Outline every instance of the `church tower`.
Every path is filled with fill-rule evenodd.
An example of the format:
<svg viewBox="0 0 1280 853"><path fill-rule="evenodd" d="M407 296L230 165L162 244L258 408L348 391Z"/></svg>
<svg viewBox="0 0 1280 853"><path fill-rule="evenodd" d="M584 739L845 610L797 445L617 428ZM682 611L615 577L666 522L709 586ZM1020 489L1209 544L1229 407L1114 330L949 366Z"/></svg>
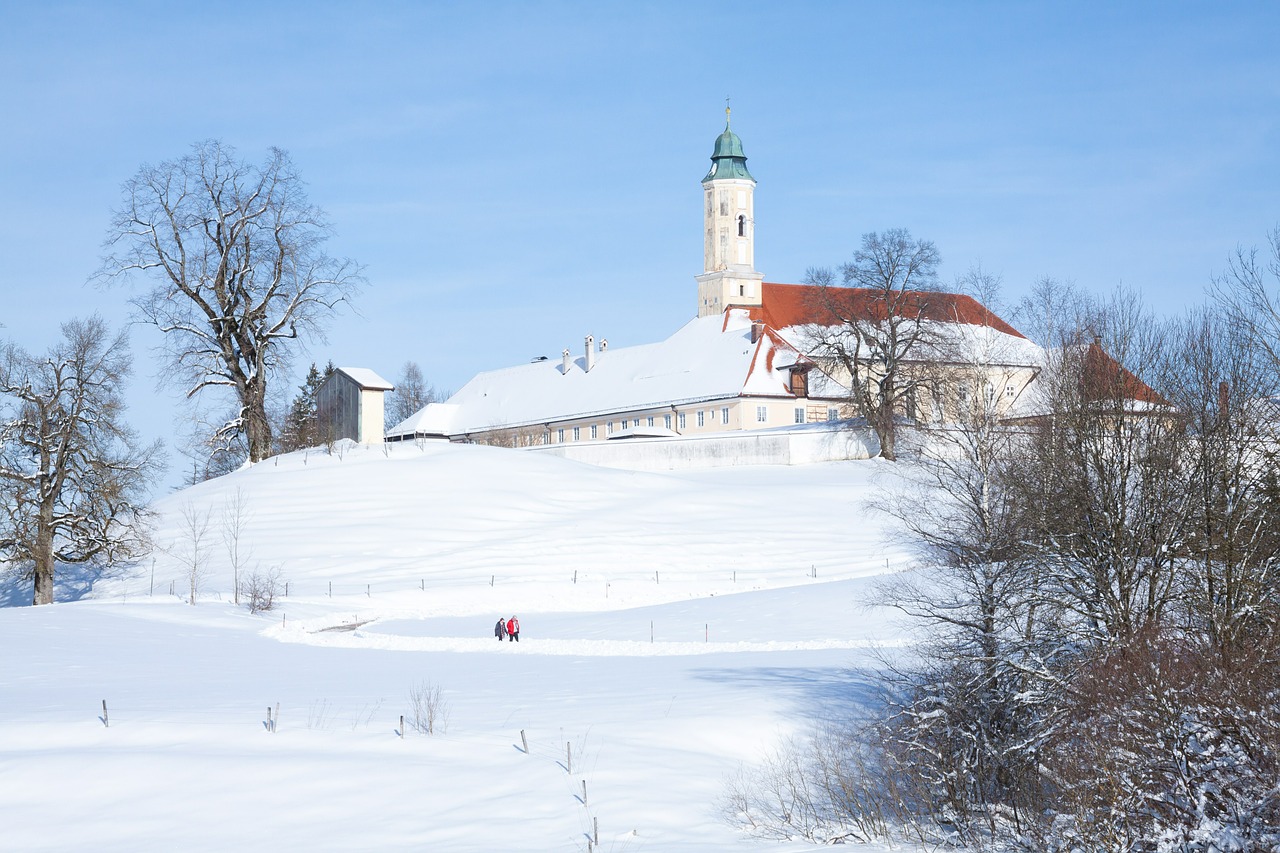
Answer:
<svg viewBox="0 0 1280 853"><path fill-rule="evenodd" d="M760 306L763 274L754 270L754 206L753 195L756 182L747 169L745 156L740 138L730 130L728 107L726 109L726 127L715 143L710 171L702 180L704 195L704 272L696 277L698 284L698 317L722 314L726 308L733 306Z"/></svg>

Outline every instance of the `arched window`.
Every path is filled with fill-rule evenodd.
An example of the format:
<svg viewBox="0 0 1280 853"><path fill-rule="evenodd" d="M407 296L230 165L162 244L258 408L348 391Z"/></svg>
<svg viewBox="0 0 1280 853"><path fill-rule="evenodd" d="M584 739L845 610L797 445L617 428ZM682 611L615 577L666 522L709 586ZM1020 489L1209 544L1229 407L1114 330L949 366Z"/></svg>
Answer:
<svg viewBox="0 0 1280 853"><path fill-rule="evenodd" d="M738 220L738 236L742 237L745 236L745 215L739 215Z"/></svg>

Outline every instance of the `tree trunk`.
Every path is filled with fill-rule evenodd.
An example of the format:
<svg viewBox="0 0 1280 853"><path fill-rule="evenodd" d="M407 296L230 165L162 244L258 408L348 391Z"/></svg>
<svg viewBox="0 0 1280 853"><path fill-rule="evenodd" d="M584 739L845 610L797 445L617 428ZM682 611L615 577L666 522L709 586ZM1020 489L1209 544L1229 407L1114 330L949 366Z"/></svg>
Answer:
<svg viewBox="0 0 1280 853"><path fill-rule="evenodd" d="M874 425L880 445L880 457L890 461L896 461L896 435L892 402L886 406L882 403L879 407Z"/></svg>
<svg viewBox="0 0 1280 853"><path fill-rule="evenodd" d="M271 429L265 408L265 387L263 383L257 382L249 384L244 402L244 413L246 434L248 442L249 461L255 463L269 457L272 452Z"/></svg>
<svg viewBox="0 0 1280 853"><path fill-rule="evenodd" d="M41 506L39 510L34 553L34 586L33 605L53 604L54 599L54 566L52 520L52 507Z"/></svg>

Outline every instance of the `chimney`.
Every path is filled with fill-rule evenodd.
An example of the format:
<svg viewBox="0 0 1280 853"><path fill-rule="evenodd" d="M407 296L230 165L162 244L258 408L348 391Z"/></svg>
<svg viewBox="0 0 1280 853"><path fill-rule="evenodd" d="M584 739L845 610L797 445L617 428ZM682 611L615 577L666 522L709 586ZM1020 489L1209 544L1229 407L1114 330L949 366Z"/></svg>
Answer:
<svg viewBox="0 0 1280 853"><path fill-rule="evenodd" d="M607 339L602 339L600 343L600 353L604 354L603 353L607 351L608 344Z"/></svg>
<svg viewBox="0 0 1280 853"><path fill-rule="evenodd" d="M585 369L588 373L594 367L595 361L595 354L594 337L589 334L585 338Z"/></svg>
<svg viewBox="0 0 1280 853"><path fill-rule="evenodd" d="M764 323L762 322L756 321L752 323L750 337L750 342L753 344L757 343L763 336L764 332Z"/></svg>
<svg viewBox="0 0 1280 853"><path fill-rule="evenodd" d="M569 371L571 363L571 356L569 348L565 348L562 353L562 374L567 374Z"/></svg>

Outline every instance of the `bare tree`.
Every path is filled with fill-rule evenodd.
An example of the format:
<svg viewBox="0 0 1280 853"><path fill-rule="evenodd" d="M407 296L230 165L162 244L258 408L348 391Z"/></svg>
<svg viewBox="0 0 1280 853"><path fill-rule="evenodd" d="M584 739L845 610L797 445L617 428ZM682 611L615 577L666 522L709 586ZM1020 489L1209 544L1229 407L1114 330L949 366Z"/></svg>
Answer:
<svg viewBox="0 0 1280 853"><path fill-rule="evenodd" d="M250 462L270 455L272 431L267 411L268 379L287 366L290 344L301 336L322 337L323 324L340 303L349 301L362 281L359 267L349 260L335 261L321 250L331 230L323 212L308 202L301 179L286 153L275 148L260 167L240 160L232 148L217 141L205 141L179 160L144 166L124 185L124 203L115 213L99 280L108 282L136 270L157 278L155 288L133 300L140 318L165 333L174 374L186 383L189 399L212 387L231 390L238 407L236 416L218 429L219 436L245 435Z"/></svg>
<svg viewBox="0 0 1280 853"><path fill-rule="evenodd" d="M245 542L245 527L251 516L247 498L241 488L237 487L233 496L224 503L222 510L222 524L219 532L233 571L233 593L235 605L240 603L241 576L251 557L252 551Z"/></svg>
<svg viewBox="0 0 1280 853"><path fill-rule="evenodd" d="M1188 580L1188 622L1206 633L1212 646L1227 655L1255 642L1259 636L1274 633L1277 603L1276 582L1280 574L1280 491L1276 463L1280 451L1277 398L1280 393L1280 378L1244 324L1224 319L1215 312L1201 311L1178 324L1168 392L1187 430L1186 487L1190 500L1190 521L1184 547Z"/></svg>
<svg viewBox="0 0 1280 853"><path fill-rule="evenodd" d="M812 356L835 367L849 379L850 404L877 432L883 458L896 459L896 416L926 378L910 366L920 363L927 347L935 340L936 327L928 323L929 301L938 288L937 272L940 256L932 241L914 239L905 229L891 229L883 234L867 233L852 260L840 267L840 285L831 269L809 269L805 282L817 286L815 310L820 318L806 329L806 347ZM929 357L936 361L938 353L932 352Z"/></svg>
<svg viewBox="0 0 1280 853"><path fill-rule="evenodd" d="M112 335L100 317L68 322L62 326L62 341L42 357L35 357L10 344L0 351L0 480L6 484L0 492L0 559L27 569L34 582L34 605L53 603L56 566L61 563L111 565L141 555L149 549L144 503L149 485L162 468L160 441L143 448L124 420L123 384L131 369L125 334Z"/></svg>
<svg viewBox="0 0 1280 853"><path fill-rule="evenodd" d="M1280 371L1280 225L1268 235L1268 252L1263 256L1256 247L1238 247L1229 259L1227 271L1214 281L1213 292L1215 303L1225 307L1232 321L1245 329L1248 335L1266 354L1274 370Z"/></svg>
<svg viewBox="0 0 1280 853"><path fill-rule="evenodd" d="M393 392L387 396L388 415L387 419L388 425L395 425L408 418L428 404L440 400L441 396L434 387L427 383L418 364L413 361L407 361L403 366Z"/></svg>
<svg viewBox="0 0 1280 853"><path fill-rule="evenodd" d="M212 508L201 509L191 502L182 505L180 513L179 532L167 550L182 566L189 589L189 604L194 605L205 578L209 571L210 528Z"/></svg>

